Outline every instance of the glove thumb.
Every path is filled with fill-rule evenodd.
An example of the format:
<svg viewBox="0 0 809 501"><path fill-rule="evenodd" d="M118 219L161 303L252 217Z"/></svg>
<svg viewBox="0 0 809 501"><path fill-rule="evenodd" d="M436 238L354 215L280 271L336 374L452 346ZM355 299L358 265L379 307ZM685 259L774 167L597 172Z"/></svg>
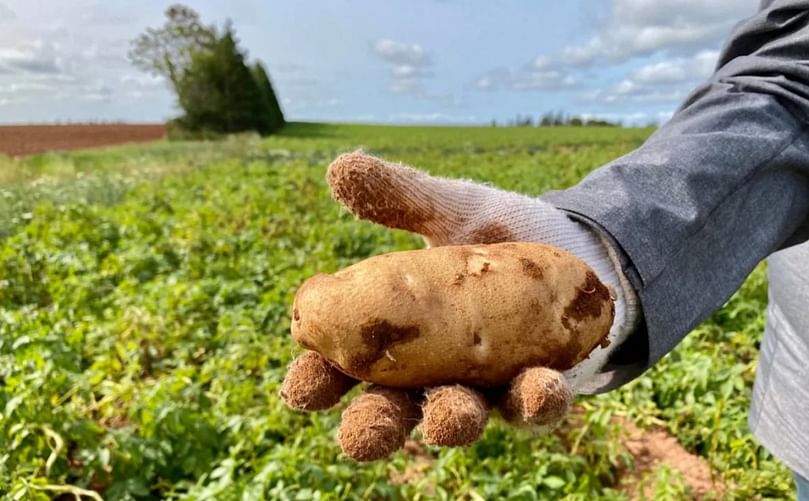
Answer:
<svg viewBox="0 0 809 501"><path fill-rule="evenodd" d="M420 234L433 246L470 243L496 243L513 239L511 234L504 229L476 227L471 233L467 227L483 201L498 190L472 182L439 178L400 164L393 164L358 151L339 156L328 168L326 177L333 197L356 216L391 228L400 229Z"/></svg>

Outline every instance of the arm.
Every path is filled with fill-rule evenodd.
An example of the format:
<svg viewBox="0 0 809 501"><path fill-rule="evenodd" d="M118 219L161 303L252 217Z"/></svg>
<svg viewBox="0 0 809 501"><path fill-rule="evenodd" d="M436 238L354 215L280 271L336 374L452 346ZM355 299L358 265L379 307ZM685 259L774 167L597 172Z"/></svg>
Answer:
<svg viewBox="0 0 809 501"><path fill-rule="evenodd" d="M726 301L761 260L774 251L808 239L809 230L809 56L809 1L764 1L763 10L737 27L720 57L717 73L690 95L670 121L637 150L597 170L569 190L545 193L544 199L605 235L624 255L624 272L638 292L644 319L640 327L589 391L605 391L631 380L664 356L691 330Z"/></svg>

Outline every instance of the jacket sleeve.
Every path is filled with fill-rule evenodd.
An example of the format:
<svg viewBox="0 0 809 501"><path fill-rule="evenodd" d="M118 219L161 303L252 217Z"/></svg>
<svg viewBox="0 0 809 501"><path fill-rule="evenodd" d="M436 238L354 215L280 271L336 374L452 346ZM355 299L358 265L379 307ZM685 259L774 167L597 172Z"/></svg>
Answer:
<svg viewBox="0 0 809 501"><path fill-rule="evenodd" d="M545 193L542 198L599 231L623 253L625 273L638 292L643 314L642 325L618 351L589 392L607 391L635 378L676 346L696 325L722 306L760 261L772 252L808 239L809 229L809 1L767 0L755 16L737 25L722 52L714 76L692 92L670 120L635 151L596 170L571 189Z"/></svg>

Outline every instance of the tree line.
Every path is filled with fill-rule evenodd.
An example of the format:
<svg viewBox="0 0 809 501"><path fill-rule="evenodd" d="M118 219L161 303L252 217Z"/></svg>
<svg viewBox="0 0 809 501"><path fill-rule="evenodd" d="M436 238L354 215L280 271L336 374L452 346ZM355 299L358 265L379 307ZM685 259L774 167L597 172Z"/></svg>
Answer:
<svg viewBox="0 0 809 501"><path fill-rule="evenodd" d="M532 116L517 114L515 118L507 121L502 124L498 124L495 119L490 123L494 127L498 126L515 127L548 127L559 126L602 127L623 127L622 121L612 121L604 119L589 118L567 114L561 111L545 112L535 120Z"/></svg>
<svg viewBox="0 0 809 501"><path fill-rule="evenodd" d="M286 121L266 69L260 61L248 63L246 53L239 45L232 25L228 22L220 29L213 25L203 24L198 13L186 6L177 4L167 8L165 24L158 28L150 28L133 40L129 55L130 59L137 67L166 78L175 93L182 115L170 121L168 125L170 137L205 137L221 134L248 131L270 134L282 128Z"/></svg>

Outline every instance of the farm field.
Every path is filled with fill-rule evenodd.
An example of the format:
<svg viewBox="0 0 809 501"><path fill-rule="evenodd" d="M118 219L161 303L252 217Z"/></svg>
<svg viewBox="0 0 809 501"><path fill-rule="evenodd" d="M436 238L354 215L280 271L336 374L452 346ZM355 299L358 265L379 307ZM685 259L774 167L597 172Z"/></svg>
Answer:
<svg viewBox="0 0 809 501"><path fill-rule="evenodd" d="M308 124L289 124L279 136L236 136L220 142L163 142L16 158L0 157L0 492L10 499L105 499L109 500L396 499L618 500L623 499L793 499L791 474L752 439L745 422L758 356L767 292L762 264L724 308L696 329L674 352L636 381L608 394L579 399L574 413L557 432L537 438L492 422L481 441L466 449L439 450L414 441L389 461L358 465L341 455L334 439L340 410L308 415L289 411L277 396L286 366L298 352L289 335L289 309L296 286L315 272L330 272L374 254L421 247L419 237L357 221L330 200L324 178L325 168L337 154L359 148L445 176L469 178L531 195L571 185L593 169L639 146L651 129L586 128L446 128ZM709 481L696 486L687 464L707 465ZM657 464L653 457L681 446L673 460Z"/></svg>
<svg viewBox="0 0 809 501"><path fill-rule="evenodd" d="M104 146L126 143L137 143L157 140L165 137L165 126L161 124L72 124L69 125L0 125L0 153L12 156L27 155L53 150L72 150L84 148Z"/></svg>

